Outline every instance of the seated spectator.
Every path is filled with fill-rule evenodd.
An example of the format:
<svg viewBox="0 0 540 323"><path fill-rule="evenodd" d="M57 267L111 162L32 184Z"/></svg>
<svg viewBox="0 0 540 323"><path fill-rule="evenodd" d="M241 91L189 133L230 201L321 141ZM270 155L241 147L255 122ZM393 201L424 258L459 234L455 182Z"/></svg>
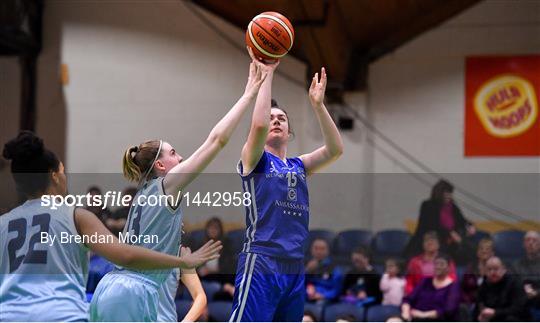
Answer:
<svg viewBox="0 0 540 323"><path fill-rule="evenodd" d="M402 317L408 321L412 320L433 321L456 321L459 313L459 302L460 298L459 285L454 279L449 276L450 262L449 257L438 255L435 260L435 275L431 278L424 278L411 294L405 297L402 307Z"/></svg>
<svg viewBox="0 0 540 323"><path fill-rule="evenodd" d="M435 259L439 253L439 240L436 232L431 231L424 234L423 249L423 253L411 259L408 264L407 269L405 293L406 295L412 292L415 287L420 283L422 279L433 277L435 265ZM449 266L449 275L453 280L457 280L456 271L453 261L450 261Z"/></svg>
<svg viewBox="0 0 540 323"><path fill-rule="evenodd" d="M482 283L486 274L486 264L488 259L494 256L494 245L492 240L487 238L479 241L477 249L476 259L466 267L461 284L462 290L462 302L466 304L475 304L478 288Z"/></svg>
<svg viewBox="0 0 540 323"><path fill-rule="evenodd" d="M460 264L466 264L472 258L473 246L471 238L476 232L474 225L464 217L460 209L453 200L453 185L444 180L441 180L433 187L430 199L423 202L420 209L420 213L417 228L406 249L406 253L408 257L413 256L421 252L423 235L427 232L434 231L437 233L442 252L450 255L456 261Z"/></svg>
<svg viewBox="0 0 540 323"><path fill-rule="evenodd" d="M129 214L130 206L122 206L116 210L105 220L105 224L110 231L117 236L119 235L119 232L122 232L126 223ZM137 188L133 187L129 187L124 189L121 196L131 196L132 203L134 198L137 192Z"/></svg>
<svg viewBox="0 0 540 323"><path fill-rule="evenodd" d="M517 261L514 265L514 273L518 275L522 279L524 290L527 296L528 301L527 302L528 307L536 309L535 313L540 311L540 234L535 231L528 231L524 237L524 247L526 254L524 258ZM535 317L535 320L540 320L540 317Z"/></svg>
<svg viewBox="0 0 540 323"><path fill-rule="evenodd" d="M197 269L198 273L202 280L209 281L216 281L225 284L232 284L234 287L234 278L236 263L235 265L234 257L231 250L231 245L224 232L222 221L218 217L213 217L206 222L205 229L205 238L196 245L192 246L192 250L196 250L210 240L221 241L223 246L220 257L218 259L212 260L201 266ZM234 294L234 288L230 291Z"/></svg>
<svg viewBox="0 0 540 323"><path fill-rule="evenodd" d="M397 260L393 259L387 259L385 264L386 268L385 273L384 273L380 282L380 289L383 294L383 298L382 305L389 305L400 306L404 295L406 281L400 274L400 269Z"/></svg>
<svg viewBox="0 0 540 323"><path fill-rule="evenodd" d="M302 322L317 322L316 318L314 313L310 311L304 311L303 318L302 317Z"/></svg>
<svg viewBox="0 0 540 323"><path fill-rule="evenodd" d="M107 208L103 208L104 199L103 196L101 189L97 186L93 186L88 189L87 195L88 194L91 196L90 201L91 203L86 206L87 210L93 213L105 224L107 219L111 214L110 210ZM101 203L94 202L93 196L101 196Z"/></svg>
<svg viewBox="0 0 540 323"><path fill-rule="evenodd" d="M307 300L313 302L321 302L330 301L336 299L342 289L343 279L343 274L339 268L335 264L329 256L329 246L325 239L315 239L311 246L311 258L307 263L305 268L306 278L306 286Z"/></svg>
<svg viewBox="0 0 540 323"><path fill-rule="evenodd" d="M478 290L477 303L474 317L482 322L493 321L520 321L529 319L529 313L526 309L527 298L521 282L515 275L509 275L503 262L497 257L492 257L487 261L486 268L487 274L485 280Z"/></svg>
<svg viewBox="0 0 540 323"><path fill-rule="evenodd" d="M352 302L373 302L380 303L382 296L381 292L379 288L379 284L381 277L379 273L371 266L368 253L364 248L360 247L351 252L351 260L353 267L345 276L344 284L342 295L345 295L345 300Z"/></svg>

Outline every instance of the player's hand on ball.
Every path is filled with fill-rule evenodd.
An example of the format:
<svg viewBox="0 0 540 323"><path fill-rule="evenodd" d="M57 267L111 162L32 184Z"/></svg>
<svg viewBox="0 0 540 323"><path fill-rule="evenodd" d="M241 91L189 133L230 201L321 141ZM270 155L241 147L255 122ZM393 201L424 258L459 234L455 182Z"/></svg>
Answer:
<svg viewBox="0 0 540 323"><path fill-rule="evenodd" d="M211 260L215 259L219 257L219 253L222 248L222 245L220 241L216 241L210 240L204 245L200 248L194 252L191 252L190 248L184 247L181 248L181 258L184 264L182 267L186 269L195 268Z"/></svg>
<svg viewBox="0 0 540 323"><path fill-rule="evenodd" d="M259 90L267 75L267 73L262 70L261 66L253 62L250 65L248 80L246 86L244 95L252 98L256 97Z"/></svg>
<svg viewBox="0 0 540 323"><path fill-rule="evenodd" d="M312 106L319 106L323 104L327 82L327 77L326 72L324 66L321 70L321 76L319 81L318 73L315 73L309 91L309 98Z"/></svg>
<svg viewBox="0 0 540 323"><path fill-rule="evenodd" d="M267 61L261 61L261 59L257 58L250 47L248 46L247 45L247 50L252 60L252 62L259 66L262 70L264 72L272 72L276 69L279 64L280 60L271 61L265 60Z"/></svg>

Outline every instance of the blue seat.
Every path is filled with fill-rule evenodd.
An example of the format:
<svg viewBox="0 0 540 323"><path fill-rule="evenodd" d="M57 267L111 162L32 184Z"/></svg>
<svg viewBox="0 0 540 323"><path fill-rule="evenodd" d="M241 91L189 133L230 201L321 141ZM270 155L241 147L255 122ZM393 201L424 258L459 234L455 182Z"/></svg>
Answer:
<svg viewBox="0 0 540 323"><path fill-rule="evenodd" d="M176 310L178 321L181 321L186 315L189 311L190 307L191 309L192 301L190 300L175 300Z"/></svg>
<svg viewBox="0 0 540 323"><path fill-rule="evenodd" d="M244 229L240 229L236 230L228 231L227 236L231 245L231 248L235 255L236 254L242 251L246 235L246 230Z"/></svg>
<svg viewBox="0 0 540 323"><path fill-rule="evenodd" d="M385 322L389 317L396 316L401 316L401 310L399 306L389 305L375 305L368 308L367 311L366 321L371 322Z"/></svg>
<svg viewBox="0 0 540 323"><path fill-rule="evenodd" d="M516 260L525 256L525 251L523 245L523 243L525 232L516 230L507 230L498 232L493 235L495 254L502 259L509 262Z"/></svg>
<svg viewBox="0 0 540 323"><path fill-rule="evenodd" d="M232 309L232 302L218 301L220 302L209 302L208 305L208 309L209 315L214 321L223 322L228 322L231 315Z"/></svg>
<svg viewBox="0 0 540 323"><path fill-rule="evenodd" d="M221 285L219 282L211 281L201 281L202 286L205 293L208 301L212 301L214 296L217 292L221 290ZM181 299L191 301L192 299L191 295L188 290L185 286L182 286Z"/></svg>
<svg viewBox="0 0 540 323"><path fill-rule="evenodd" d="M410 239L410 235L407 231L401 230L382 230L377 233L373 239L372 246L372 255L375 260L379 262L384 261L384 259L391 257L400 259L403 258L404 250L408 243Z"/></svg>
<svg viewBox="0 0 540 323"><path fill-rule="evenodd" d="M310 230L309 233L308 240L308 244L305 245L306 250L304 250L305 255L309 255L312 242L316 239L324 239L328 244L329 248L332 248L333 244L333 241L335 237L335 233L329 230L321 229L318 229L314 230Z"/></svg>
<svg viewBox="0 0 540 323"><path fill-rule="evenodd" d="M339 233L335 239L334 246L334 253L341 256L349 257L353 250L358 247L363 247L369 249L373 235L372 231L366 230L347 230Z"/></svg>
<svg viewBox="0 0 540 323"><path fill-rule="evenodd" d="M309 303L306 302L304 305L304 311L309 311L313 313L315 317L316 321L321 321L323 317L323 312L324 306L323 304Z"/></svg>
<svg viewBox="0 0 540 323"><path fill-rule="evenodd" d="M490 233L485 231L479 230L477 230L475 234L471 238L475 245L477 245L482 239L491 238L491 237Z"/></svg>
<svg viewBox="0 0 540 323"><path fill-rule="evenodd" d="M212 301L215 294L220 291L222 287L220 283L218 282L212 281L206 282L208 281L202 281L202 286L204 290L207 297L208 301Z"/></svg>
<svg viewBox="0 0 540 323"><path fill-rule="evenodd" d="M324 311L324 321L329 322L336 322L337 317L344 315L351 315L355 317L355 321L364 321L364 307L359 307L355 305L346 303L336 303L338 304L333 304L326 307Z"/></svg>

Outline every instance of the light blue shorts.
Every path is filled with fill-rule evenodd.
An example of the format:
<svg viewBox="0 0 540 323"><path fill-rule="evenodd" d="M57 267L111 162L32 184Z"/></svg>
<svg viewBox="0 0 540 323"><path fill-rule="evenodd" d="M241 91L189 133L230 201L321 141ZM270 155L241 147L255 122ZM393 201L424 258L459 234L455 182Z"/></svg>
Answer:
<svg viewBox="0 0 540 323"><path fill-rule="evenodd" d="M153 322L157 321L157 315L159 300L158 290L159 286L156 282L143 276L130 273L113 271L106 274L99 283L95 291L90 307L90 321L149 321Z"/></svg>

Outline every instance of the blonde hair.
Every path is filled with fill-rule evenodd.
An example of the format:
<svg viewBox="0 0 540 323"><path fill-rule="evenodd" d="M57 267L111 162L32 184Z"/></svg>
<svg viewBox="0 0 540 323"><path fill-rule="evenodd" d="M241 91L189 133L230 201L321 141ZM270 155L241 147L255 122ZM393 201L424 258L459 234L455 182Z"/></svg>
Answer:
<svg viewBox="0 0 540 323"><path fill-rule="evenodd" d="M149 140L137 146L132 146L125 151L123 159L123 171L124 177L130 181L136 182L140 182L143 178L148 176L153 166L155 160L159 157L161 142L160 140Z"/></svg>

